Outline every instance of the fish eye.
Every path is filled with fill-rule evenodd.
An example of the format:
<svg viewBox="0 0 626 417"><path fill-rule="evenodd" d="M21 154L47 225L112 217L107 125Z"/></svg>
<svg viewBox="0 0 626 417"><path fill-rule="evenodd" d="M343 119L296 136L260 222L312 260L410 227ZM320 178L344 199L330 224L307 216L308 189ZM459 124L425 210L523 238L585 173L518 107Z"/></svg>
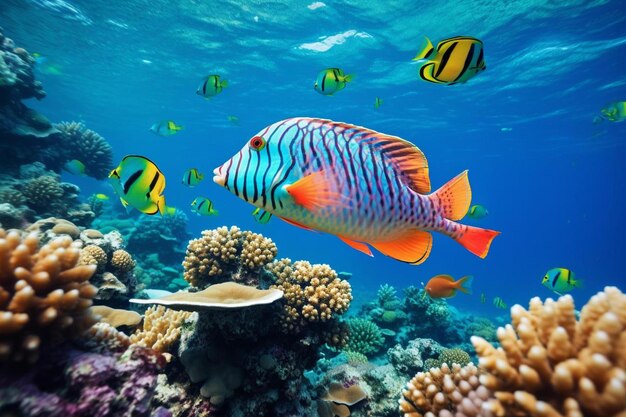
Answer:
<svg viewBox="0 0 626 417"><path fill-rule="evenodd" d="M546 282L548 280L548 276L546 276L548 275L544 276L543 281L544 282Z"/></svg>
<svg viewBox="0 0 626 417"><path fill-rule="evenodd" d="M252 149L258 151L262 150L265 146L266 142L264 138L260 136L255 136L250 140L249 145Z"/></svg>

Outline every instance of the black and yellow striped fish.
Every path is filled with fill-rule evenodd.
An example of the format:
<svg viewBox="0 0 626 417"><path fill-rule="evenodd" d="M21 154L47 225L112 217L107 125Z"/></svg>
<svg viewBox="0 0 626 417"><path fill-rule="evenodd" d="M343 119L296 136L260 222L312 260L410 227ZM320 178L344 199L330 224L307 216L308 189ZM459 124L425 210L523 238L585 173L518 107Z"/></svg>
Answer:
<svg viewBox="0 0 626 417"><path fill-rule="evenodd" d="M165 198L162 194L166 185L165 176L153 162L143 156L133 155L128 155L123 158L118 167L111 171L108 178L120 200L125 207L131 206L144 213L149 215L153 215L157 213L164 214L173 214L175 208L168 208L165 203Z"/></svg>
<svg viewBox="0 0 626 417"><path fill-rule="evenodd" d="M192 211L199 215L206 216L213 215L217 215L218 211L214 209L214 206L212 201L205 197L198 197L191 202Z"/></svg>
<svg viewBox="0 0 626 417"><path fill-rule="evenodd" d="M343 70L338 68L327 68L319 73L314 85L314 89L319 93L323 95L330 95L344 88L348 82L352 81L354 75L348 74L344 74Z"/></svg>
<svg viewBox="0 0 626 417"><path fill-rule="evenodd" d="M425 38L424 44L414 60L428 60L420 69L419 75L423 80L434 83L449 85L466 82L480 72L484 71L487 68L484 60L484 54L483 43L478 39L472 37L462 36L458 36L441 41L435 49L429 39Z"/></svg>
<svg viewBox="0 0 626 417"><path fill-rule="evenodd" d="M493 304L496 308L505 309L507 308L507 304L499 297L495 297L493 301Z"/></svg>
<svg viewBox="0 0 626 417"><path fill-rule="evenodd" d="M204 178L204 174L200 173L196 168L191 168L185 172L183 176L182 183L190 187L193 187L200 183Z"/></svg>

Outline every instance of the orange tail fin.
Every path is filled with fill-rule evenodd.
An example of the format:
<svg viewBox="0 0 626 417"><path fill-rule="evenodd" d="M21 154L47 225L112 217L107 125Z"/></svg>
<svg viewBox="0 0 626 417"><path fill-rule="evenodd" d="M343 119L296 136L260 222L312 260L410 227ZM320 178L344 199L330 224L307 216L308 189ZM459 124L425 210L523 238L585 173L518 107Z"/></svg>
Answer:
<svg viewBox="0 0 626 417"><path fill-rule="evenodd" d="M500 232L492 230L469 226L464 226L466 229L462 236L455 239L455 240L472 253L482 258L486 257L489 251L490 246L493 240Z"/></svg>
<svg viewBox="0 0 626 417"><path fill-rule="evenodd" d="M466 170L461 173L449 181L439 189L430 195L441 210L441 214L446 218L452 220L459 220L464 217L468 210L471 202L471 198L472 194Z"/></svg>

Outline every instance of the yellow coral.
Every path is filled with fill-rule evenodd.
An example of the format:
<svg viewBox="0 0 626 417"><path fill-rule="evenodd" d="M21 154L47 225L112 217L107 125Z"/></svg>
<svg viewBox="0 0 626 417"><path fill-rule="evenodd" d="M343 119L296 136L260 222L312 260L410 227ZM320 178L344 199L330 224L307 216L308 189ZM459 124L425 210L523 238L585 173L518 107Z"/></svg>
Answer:
<svg viewBox="0 0 626 417"><path fill-rule="evenodd" d="M105 270L108 260L107 254L103 249L98 246L94 245L89 245L80 250L80 257L78 261L78 265L96 265L98 272L102 272Z"/></svg>
<svg viewBox="0 0 626 417"><path fill-rule="evenodd" d="M113 252L110 263L113 268L120 272L127 272L131 270L135 267L135 262L130 254L124 250L120 249Z"/></svg>
<svg viewBox="0 0 626 417"><path fill-rule="evenodd" d="M192 312L179 311L168 309L162 306L154 306L147 309L144 315L143 328L135 332L130 338L131 342L145 347L149 347L161 353L167 352L170 347L180 338L180 327L185 320L193 314Z"/></svg>
<svg viewBox="0 0 626 417"><path fill-rule="evenodd" d="M233 225L230 229L226 227L202 231L202 238L190 240L183 263L184 269L184 277L191 285L202 288L210 284L231 280L238 282L244 282L256 278L256 272L273 260L277 253L277 249L272 240L261 235L248 231L243 231Z"/></svg>
<svg viewBox="0 0 626 417"><path fill-rule="evenodd" d="M25 360L33 362L37 359L40 346L60 336L71 337L76 335L92 325L95 321L89 310L97 290L88 281L95 271L95 267L90 265L76 266L81 251L72 243L72 239L66 236L54 239L38 250L39 241L36 234L30 234L23 238L17 231L7 232L0 228L0 360L12 359L18 361Z"/></svg>
<svg viewBox="0 0 626 417"><path fill-rule="evenodd" d="M283 290L286 303L282 323L284 331L291 333L298 332L305 323L330 320L333 316L344 313L348 308L352 299L350 284L346 281L338 278L336 272L326 264L312 264L306 261L297 261L292 263L290 259L285 258L269 264L266 269L274 274L276 281L272 288Z"/></svg>

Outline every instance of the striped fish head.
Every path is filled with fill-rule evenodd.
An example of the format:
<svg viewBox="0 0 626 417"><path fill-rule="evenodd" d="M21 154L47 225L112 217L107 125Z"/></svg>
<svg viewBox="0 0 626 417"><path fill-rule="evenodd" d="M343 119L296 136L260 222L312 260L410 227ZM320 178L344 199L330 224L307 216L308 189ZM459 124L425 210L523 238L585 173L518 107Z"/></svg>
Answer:
<svg viewBox="0 0 626 417"><path fill-rule="evenodd" d="M284 207L286 201L284 187L293 182L302 171L295 154L301 151L301 143L306 130L306 119L293 118L278 122L265 128L248 140L239 152L213 171L214 175L213 181L222 186L240 198L254 205L270 212L275 213Z"/></svg>

